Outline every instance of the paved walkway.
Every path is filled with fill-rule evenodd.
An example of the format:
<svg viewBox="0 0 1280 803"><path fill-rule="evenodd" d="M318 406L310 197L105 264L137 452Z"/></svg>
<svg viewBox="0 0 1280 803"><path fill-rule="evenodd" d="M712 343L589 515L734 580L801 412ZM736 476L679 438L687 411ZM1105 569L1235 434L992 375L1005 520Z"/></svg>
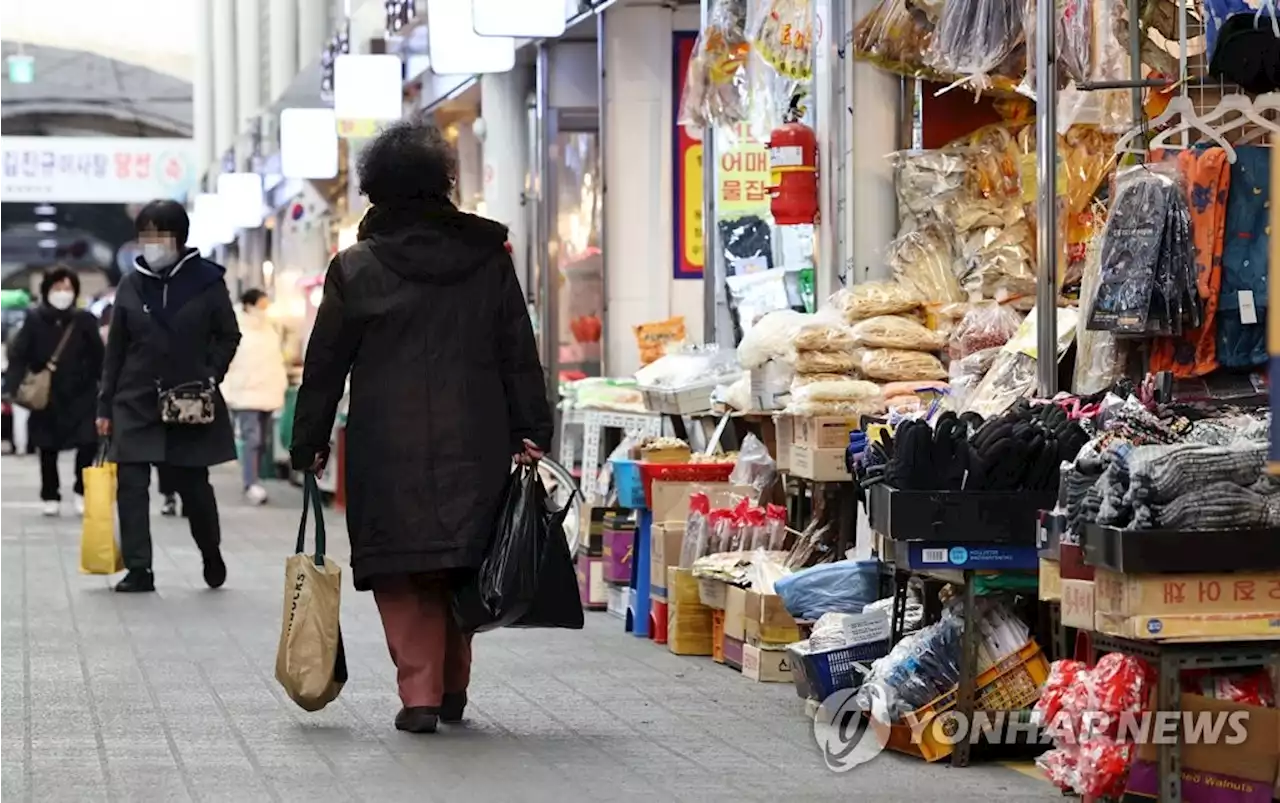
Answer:
<svg viewBox="0 0 1280 803"><path fill-rule="evenodd" d="M35 458L3 457L1 598L3 800L7 801L458 801L768 800L983 801L1059 800L1047 784L995 765L956 771L887 754L844 775L825 770L791 686L754 684L707 659L681 658L623 633L620 623L604 614L589 614L586 631L504 631L478 637L468 725L431 736L404 736L390 726L399 703L372 596L345 589L342 615L351 679L336 704L319 713L305 714L285 697L272 677L283 586L282 563L296 532L300 493L278 484L269 508L248 508L235 493L235 471L217 471L229 581L223 591L209 592L201 582L199 558L181 520L154 519L157 595L113 595L107 578L77 574L79 521L69 516L53 520L40 517ZM332 532L343 533L340 516L331 516Z"/></svg>

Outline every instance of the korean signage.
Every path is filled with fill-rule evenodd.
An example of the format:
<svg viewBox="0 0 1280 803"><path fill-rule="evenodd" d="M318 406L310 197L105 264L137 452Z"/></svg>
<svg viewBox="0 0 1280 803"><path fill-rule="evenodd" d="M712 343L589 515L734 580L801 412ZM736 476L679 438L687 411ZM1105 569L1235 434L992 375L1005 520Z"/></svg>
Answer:
<svg viewBox="0 0 1280 803"><path fill-rule="evenodd" d="M3 166L0 200L7 202L45 203L143 203L160 198L184 198L195 179L194 143L189 139L91 137L6 137L0 137Z"/></svg>
<svg viewBox="0 0 1280 803"><path fill-rule="evenodd" d="M720 149L717 176L718 192L716 202L717 215L722 219L731 219L749 215L765 216L769 212L770 194L766 188L770 183L769 156L767 147L750 137L748 124L743 124L733 144Z"/></svg>
<svg viewBox="0 0 1280 803"><path fill-rule="evenodd" d="M696 32L674 32L673 37L673 115L674 125L673 170L674 279L702 279L704 263L702 143L693 137L687 129L678 123L680 105L685 79L697 36Z"/></svg>

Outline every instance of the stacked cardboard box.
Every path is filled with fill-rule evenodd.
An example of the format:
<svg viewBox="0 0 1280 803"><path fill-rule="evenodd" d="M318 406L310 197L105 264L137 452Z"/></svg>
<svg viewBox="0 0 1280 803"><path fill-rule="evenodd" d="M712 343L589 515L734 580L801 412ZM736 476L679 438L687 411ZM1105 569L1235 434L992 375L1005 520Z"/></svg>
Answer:
<svg viewBox="0 0 1280 803"><path fill-rule="evenodd" d="M846 468L845 453L849 443L849 434L859 428L859 422L856 417L820 416L816 417L797 417L792 420L792 441L788 461L791 473L798 477L818 481L851 481L851 476Z"/></svg>
<svg viewBox="0 0 1280 803"><path fill-rule="evenodd" d="M1094 582L1095 629L1108 634L1137 639L1152 640L1215 638L1280 638L1280 571L1221 574L1124 574L1098 568Z"/></svg>
<svg viewBox="0 0 1280 803"><path fill-rule="evenodd" d="M743 674L750 679L763 682L791 682L789 658L786 651L788 645L800 640L801 634L797 623L784 607L779 596L746 590L742 601L743 611L742 616L744 640L742 663Z"/></svg>
<svg viewBox="0 0 1280 803"><path fill-rule="evenodd" d="M672 567L668 569L667 590L668 619L667 642L670 652L680 655L704 655L709 656L713 654L713 609L701 604L697 580L692 575L691 570Z"/></svg>

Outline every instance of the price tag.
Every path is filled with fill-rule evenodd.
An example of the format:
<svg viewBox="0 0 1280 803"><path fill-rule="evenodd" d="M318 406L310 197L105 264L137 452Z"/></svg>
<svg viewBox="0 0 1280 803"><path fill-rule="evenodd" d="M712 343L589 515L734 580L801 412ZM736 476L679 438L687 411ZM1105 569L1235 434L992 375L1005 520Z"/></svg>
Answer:
<svg viewBox="0 0 1280 803"><path fill-rule="evenodd" d="M1241 323L1245 325L1250 325L1259 323L1255 304L1254 293L1250 290L1240 290L1238 296L1241 319Z"/></svg>

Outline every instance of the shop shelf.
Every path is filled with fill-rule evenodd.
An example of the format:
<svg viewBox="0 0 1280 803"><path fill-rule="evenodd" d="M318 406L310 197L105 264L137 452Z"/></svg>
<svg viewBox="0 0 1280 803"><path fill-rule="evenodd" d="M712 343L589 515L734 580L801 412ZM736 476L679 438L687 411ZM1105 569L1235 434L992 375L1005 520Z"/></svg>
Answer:
<svg viewBox="0 0 1280 803"><path fill-rule="evenodd" d="M1091 566L1123 573L1220 573L1237 571L1244 568L1254 571L1280 570L1280 528L1265 528L1173 531L1169 530L1124 530L1096 524L1088 524L1083 535L1084 558Z"/></svg>
<svg viewBox="0 0 1280 803"><path fill-rule="evenodd" d="M1036 642L1031 640L1015 653L1009 655L979 675L975 682L974 711L1014 711L1032 706L1038 698L1049 673L1049 662ZM905 723L911 732L920 734L918 741L911 738L905 746L891 737L889 745L932 762L949 756L955 747L939 737L939 731L948 736L953 735L959 726L953 717L946 716L956 707L957 686L921 708L905 715ZM940 726L933 721L942 718Z"/></svg>
<svg viewBox="0 0 1280 803"><path fill-rule="evenodd" d="M870 487L868 518L873 531L895 540L964 542L969 541L996 544L1020 544L1035 547L1037 540L1041 511L1055 507L1056 495L1053 491L992 492L980 491L904 491L882 483Z"/></svg>
<svg viewBox="0 0 1280 803"><path fill-rule="evenodd" d="M708 483L728 481L733 469L733 463L705 463L661 464L641 463L640 468L643 484L644 495L648 505L652 506L652 487L654 481L671 482L703 482Z"/></svg>
<svg viewBox="0 0 1280 803"><path fill-rule="evenodd" d="M622 459L616 459L611 461L613 468L613 476L618 495L618 504L626 508L641 509L646 507L646 501L645 486L641 478L640 462Z"/></svg>

